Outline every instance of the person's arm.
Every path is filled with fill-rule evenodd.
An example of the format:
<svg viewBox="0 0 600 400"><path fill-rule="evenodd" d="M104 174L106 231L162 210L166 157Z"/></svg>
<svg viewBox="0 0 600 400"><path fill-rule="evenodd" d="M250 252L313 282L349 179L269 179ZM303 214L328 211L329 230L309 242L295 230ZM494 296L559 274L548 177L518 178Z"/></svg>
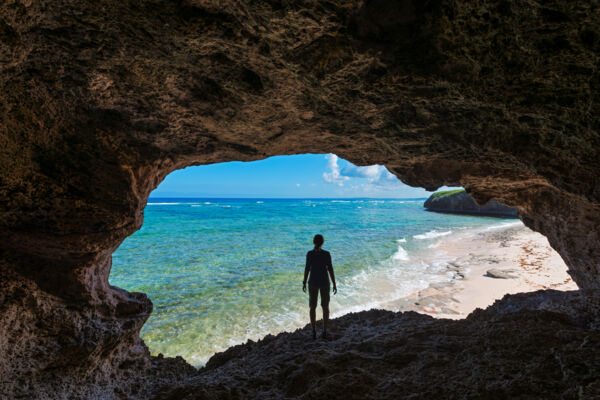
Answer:
<svg viewBox="0 0 600 400"><path fill-rule="evenodd" d="M333 294L335 295L337 292L337 288L335 278L334 270L332 265L331 256L329 253L329 260L328 271L332 281L333 285Z"/></svg>
<svg viewBox="0 0 600 400"><path fill-rule="evenodd" d="M310 270L309 253L307 253L306 258L306 263L304 273L304 275L302 287L303 292L306 292L306 285Z"/></svg>

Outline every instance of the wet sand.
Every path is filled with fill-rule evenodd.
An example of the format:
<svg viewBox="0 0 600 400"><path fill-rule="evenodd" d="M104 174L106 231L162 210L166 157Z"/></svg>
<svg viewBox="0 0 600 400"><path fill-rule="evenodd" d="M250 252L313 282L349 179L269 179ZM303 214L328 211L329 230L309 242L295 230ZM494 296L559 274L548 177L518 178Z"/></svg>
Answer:
<svg viewBox="0 0 600 400"><path fill-rule="evenodd" d="M434 284L407 297L387 303L383 308L398 311L415 311L436 317L457 319L465 317L477 308L485 308L507 294L536 291L542 289L571 290L578 288L567 273L567 267L561 257L550 246L544 236L516 223L510 224L505 227L478 232L466 232L438 242L431 247L436 259L445 264L445 273L450 278L448 282Z"/></svg>

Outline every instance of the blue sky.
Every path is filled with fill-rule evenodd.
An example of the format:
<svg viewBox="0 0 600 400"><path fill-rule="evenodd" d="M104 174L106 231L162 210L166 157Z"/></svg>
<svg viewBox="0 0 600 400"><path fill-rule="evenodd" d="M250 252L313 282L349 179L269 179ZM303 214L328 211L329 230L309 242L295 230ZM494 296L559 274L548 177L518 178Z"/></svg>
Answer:
<svg viewBox="0 0 600 400"><path fill-rule="evenodd" d="M190 167L172 172L152 193L151 197L284 197L298 198L365 197L390 198L426 197L431 193L419 188L413 188L404 184L382 166L377 165L365 167L359 167L332 154L303 154L305 155L278 156L259 161L247 162L232 162Z"/></svg>

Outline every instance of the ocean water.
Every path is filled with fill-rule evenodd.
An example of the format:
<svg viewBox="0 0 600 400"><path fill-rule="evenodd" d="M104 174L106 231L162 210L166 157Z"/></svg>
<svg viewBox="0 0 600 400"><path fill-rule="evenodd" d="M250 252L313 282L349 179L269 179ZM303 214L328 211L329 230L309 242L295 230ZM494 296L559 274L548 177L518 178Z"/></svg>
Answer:
<svg viewBox="0 0 600 400"><path fill-rule="evenodd" d="M153 198L147 203L143 227L124 241L114 254L110 283L128 290L146 292L154 304L154 311L140 333L153 354L180 355L193 365L201 366L215 353L237 344L259 339L269 333L294 330L308 324L308 296L301 291L306 252L312 248L312 236L320 232L326 238L323 248L331 251L339 293L331 298L330 310L333 318L349 312L379 307L387 302L406 296L435 282L449 280L435 261L435 245L441 240L450 240L454 232L501 227L515 220L431 213L423 209L424 199L182 199ZM322 312L317 308L317 319Z"/></svg>

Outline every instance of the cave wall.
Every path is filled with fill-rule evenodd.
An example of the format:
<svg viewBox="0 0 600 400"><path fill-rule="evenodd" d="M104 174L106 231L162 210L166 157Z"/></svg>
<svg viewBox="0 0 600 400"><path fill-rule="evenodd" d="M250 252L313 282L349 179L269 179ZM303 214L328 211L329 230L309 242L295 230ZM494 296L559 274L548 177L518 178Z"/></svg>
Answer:
<svg viewBox="0 0 600 400"><path fill-rule="evenodd" d="M235 160L249 161L284 154L332 152L358 165L383 164L406 183L432 190L442 185L463 186L481 204L492 198L517 208L526 225L544 234L568 264L570 274L581 288L600 288L600 178L599 92L600 14L598 1L500 1L388 0L352 1L216 0L140 1L11 0L0 3L0 359L1 389L16 396L34 393L70 393L87 381L87 396L134 388L135 372L151 368L148 352L137 333L151 311L151 302L142 294L125 292L108 284L112 253L126 237L141 227L147 196L170 171L187 166Z"/></svg>

